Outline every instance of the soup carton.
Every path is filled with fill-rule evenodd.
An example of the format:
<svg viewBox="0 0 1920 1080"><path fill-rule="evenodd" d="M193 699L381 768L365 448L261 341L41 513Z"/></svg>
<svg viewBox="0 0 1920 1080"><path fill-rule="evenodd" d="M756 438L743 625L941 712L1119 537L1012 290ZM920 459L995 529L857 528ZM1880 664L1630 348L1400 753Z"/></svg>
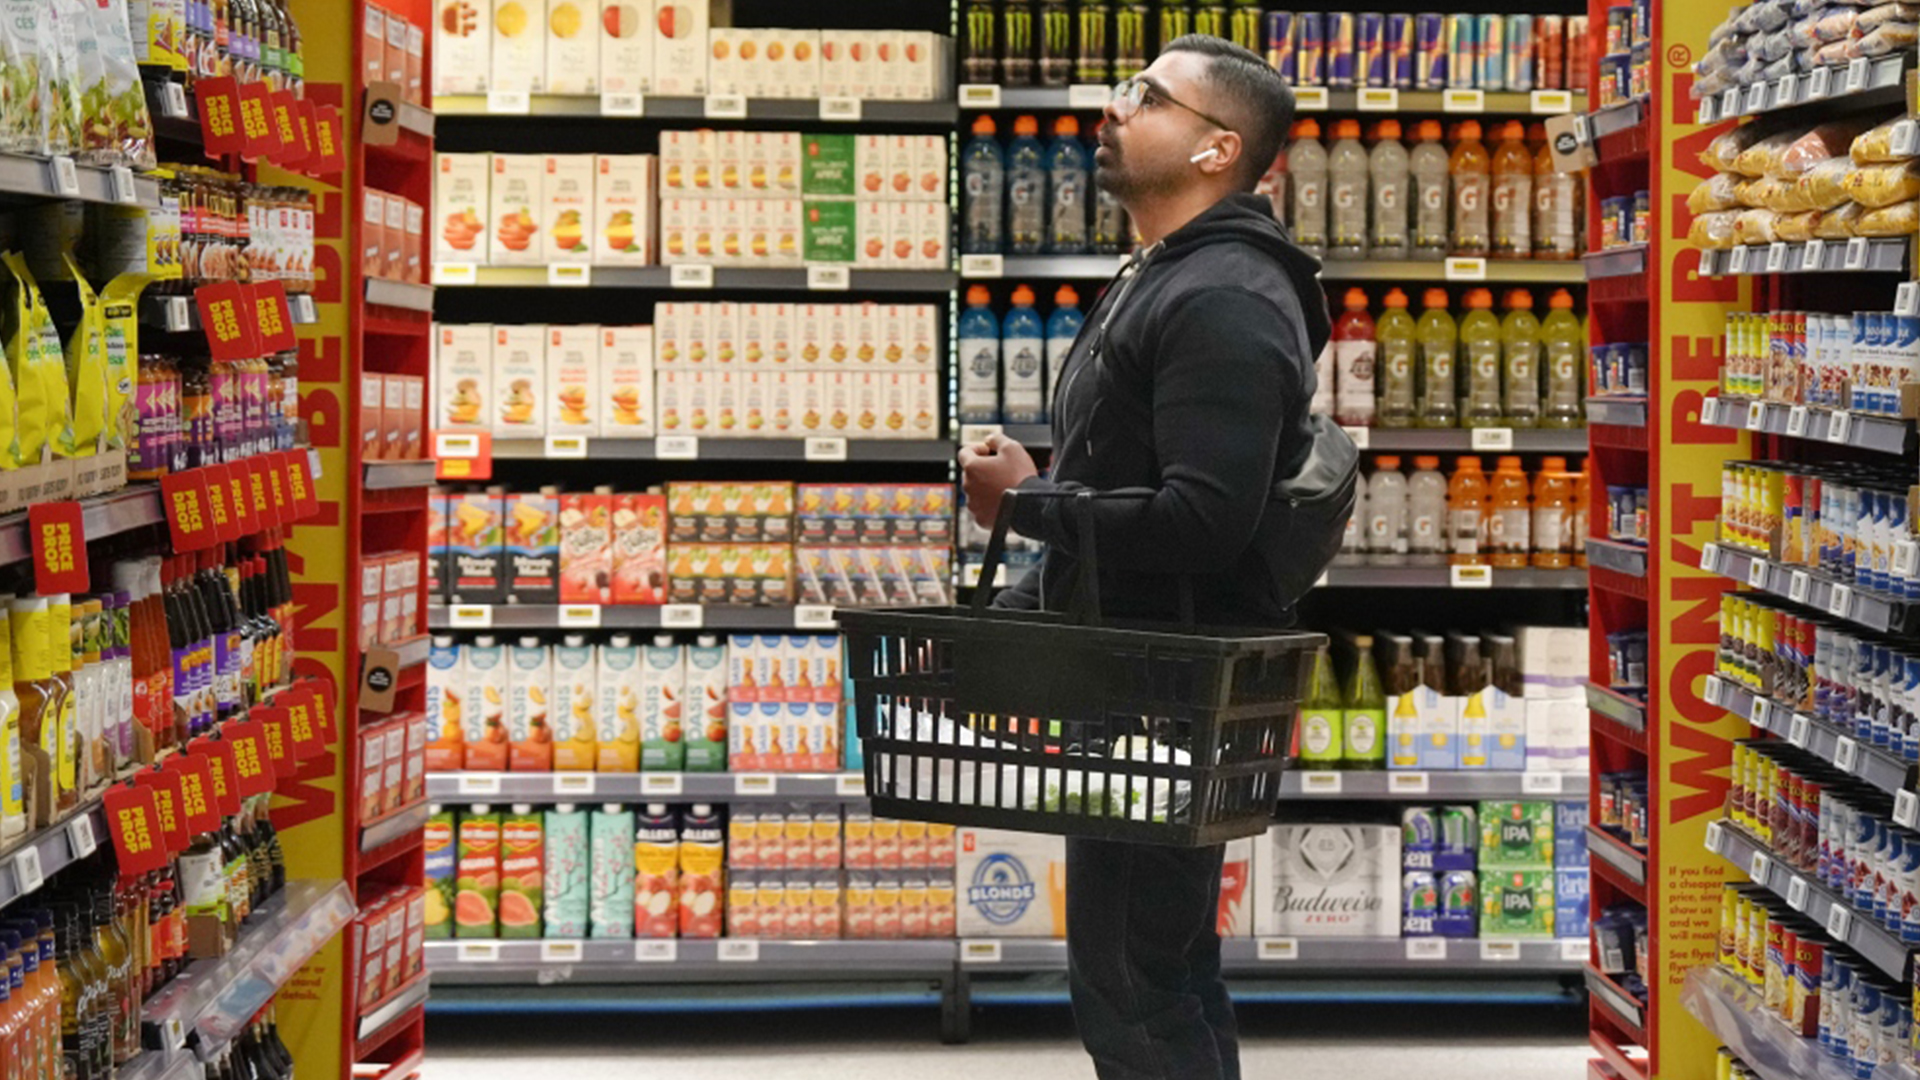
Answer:
<svg viewBox="0 0 1920 1080"><path fill-rule="evenodd" d="M447 939L454 936L453 914L455 905L458 856L456 840L456 815L435 805L424 830L423 845L425 866L424 879L426 891L424 928L426 938Z"/></svg>
<svg viewBox="0 0 1920 1080"><path fill-rule="evenodd" d="M510 767L513 771L551 771L553 767L553 746L551 720L551 707L553 699L553 677L550 650L535 637L523 637L510 650L510 696L509 705Z"/></svg>
<svg viewBox="0 0 1920 1080"><path fill-rule="evenodd" d="M463 938L493 938L497 936L497 907L499 900L501 844L501 817L483 803L472 807L459 818L457 880L454 910L455 936Z"/></svg>
<svg viewBox="0 0 1920 1080"><path fill-rule="evenodd" d="M546 5L543 0L493 0L493 37L491 53L491 91L542 92L545 88L545 43Z"/></svg>
<svg viewBox="0 0 1920 1080"><path fill-rule="evenodd" d="M590 923L591 936L595 938L632 938L634 929L635 851L635 821L633 813L616 804L606 804L591 814Z"/></svg>
<svg viewBox="0 0 1920 1080"><path fill-rule="evenodd" d="M612 602L612 496L607 489L597 489L593 494L564 494L560 501L560 603L565 604L606 604Z"/></svg>
<svg viewBox="0 0 1920 1080"><path fill-rule="evenodd" d="M491 349L492 327L487 325L443 325L437 326L436 377L437 396L434 425L444 429L485 429L491 425L492 380Z"/></svg>
<svg viewBox="0 0 1920 1080"><path fill-rule="evenodd" d="M597 265L651 265L655 260L654 219L652 209L656 198L655 159L652 155L600 155L595 164L593 238L593 262Z"/></svg>
<svg viewBox="0 0 1920 1080"><path fill-rule="evenodd" d="M598 747L598 771L626 773L640 772L641 650L628 635L618 634L599 648L596 682L597 705L595 711L601 729Z"/></svg>
<svg viewBox="0 0 1920 1080"><path fill-rule="evenodd" d="M485 492L467 492L449 499L449 548L452 558L451 597L455 603L501 603L505 598L504 497L496 488Z"/></svg>
<svg viewBox="0 0 1920 1080"><path fill-rule="evenodd" d="M644 647L640 665L639 684L641 719L641 767L643 771L681 771L685 765L685 666L683 649L668 635L655 636L653 644Z"/></svg>
<svg viewBox="0 0 1920 1080"><path fill-rule="evenodd" d="M518 604L555 604L560 599L560 498L556 487L546 487L535 493L516 493L506 496L505 517L508 570L508 602Z"/></svg>
<svg viewBox="0 0 1920 1080"><path fill-rule="evenodd" d="M665 556L666 510L664 496L648 494L620 494L612 497L612 560L611 564L613 599L616 604L663 604L666 600L666 573Z"/></svg>
<svg viewBox="0 0 1920 1080"><path fill-rule="evenodd" d="M679 822L665 804L649 804L638 817L634 842L635 882L635 936L642 938L673 938L679 935Z"/></svg>
<svg viewBox="0 0 1920 1080"><path fill-rule="evenodd" d="M659 4L647 27L653 41L653 78L652 93L665 96L702 96L709 93L707 76L708 10L705 3Z"/></svg>
<svg viewBox="0 0 1920 1080"><path fill-rule="evenodd" d="M597 765L596 680L595 653L582 634L566 636L553 650L553 724L554 770L559 771L594 771Z"/></svg>
<svg viewBox="0 0 1920 1080"><path fill-rule="evenodd" d="M712 806L696 803L683 819L680 840L680 936L688 938L719 938L722 928L725 891L725 831L720 817Z"/></svg>
<svg viewBox="0 0 1920 1080"><path fill-rule="evenodd" d="M493 33L491 4L472 0L438 0L433 31L433 95L485 94L490 88L490 50Z"/></svg>
<svg viewBox="0 0 1920 1080"><path fill-rule="evenodd" d="M463 649L476 709L463 713L463 730L465 741L465 768L471 771L505 771L509 765L507 709L510 681L506 646L499 644L490 636L481 636Z"/></svg>
<svg viewBox="0 0 1920 1080"><path fill-rule="evenodd" d="M552 0L547 20L546 57L546 92L554 94L593 94L600 91L601 26L597 24L598 0Z"/></svg>
<svg viewBox="0 0 1920 1080"><path fill-rule="evenodd" d="M490 158L491 176L488 190L490 211L489 255L492 265L539 265L545 257L544 241L541 235L544 205L544 160L540 155L494 154Z"/></svg>
<svg viewBox="0 0 1920 1080"><path fill-rule="evenodd" d="M545 848L543 892L545 902L544 927L546 938L583 939L589 935L592 858L589 815L570 804L561 804L544 814Z"/></svg>
<svg viewBox="0 0 1920 1080"><path fill-rule="evenodd" d="M433 258L436 263L484 263L488 261L491 211L490 188L490 155L485 153L441 153L436 155L434 187L434 238Z"/></svg>
<svg viewBox="0 0 1920 1080"><path fill-rule="evenodd" d="M642 94L652 92L653 48L651 29L654 13L653 0L600 0L600 38L599 72L602 92L609 94Z"/></svg>
<svg viewBox="0 0 1920 1080"><path fill-rule="evenodd" d="M592 325L556 325L546 327L547 341L544 361L549 387L548 406L545 421L545 434L550 436L565 435L594 436L601 434L600 408L602 396L599 380L602 362L599 353L600 327Z"/></svg>
<svg viewBox="0 0 1920 1080"><path fill-rule="evenodd" d="M542 936L541 916L544 878L544 817L527 805L515 805L502 822L501 885L499 903L500 937L504 939L537 938Z"/></svg>

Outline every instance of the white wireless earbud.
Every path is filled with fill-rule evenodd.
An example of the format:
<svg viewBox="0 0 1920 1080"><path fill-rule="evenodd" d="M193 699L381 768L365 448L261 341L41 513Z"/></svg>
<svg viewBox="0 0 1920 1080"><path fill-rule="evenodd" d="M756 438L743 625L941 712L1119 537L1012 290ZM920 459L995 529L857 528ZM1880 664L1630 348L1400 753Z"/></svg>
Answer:
<svg viewBox="0 0 1920 1080"><path fill-rule="evenodd" d="M1211 147L1190 157L1190 163L1197 163L1210 157L1216 157L1220 155L1220 150L1216 147Z"/></svg>

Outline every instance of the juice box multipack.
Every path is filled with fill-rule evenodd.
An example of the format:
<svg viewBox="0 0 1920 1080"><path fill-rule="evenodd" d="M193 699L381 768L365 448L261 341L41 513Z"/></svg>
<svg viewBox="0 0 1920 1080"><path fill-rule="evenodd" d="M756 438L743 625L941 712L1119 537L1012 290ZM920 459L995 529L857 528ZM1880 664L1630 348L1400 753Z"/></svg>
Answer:
<svg viewBox="0 0 1920 1080"><path fill-rule="evenodd" d="M591 814L591 891L590 910L591 936L595 938L629 938L633 936L635 870L634 863L634 815L617 804L606 804Z"/></svg>
<svg viewBox="0 0 1920 1080"><path fill-rule="evenodd" d="M526 636L509 648L509 709L510 767L512 771L551 771L553 764L552 730L550 725L553 682L550 650L537 637Z"/></svg>
<svg viewBox="0 0 1920 1080"><path fill-rule="evenodd" d="M590 913L590 871L589 814L563 803L545 813L544 926L546 938L582 939L588 936Z"/></svg>
<svg viewBox="0 0 1920 1080"><path fill-rule="evenodd" d="M660 636L643 649L639 680L641 715L641 770L646 771L680 771L685 766L685 672L684 651L668 636Z"/></svg>
<svg viewBox="0 0 1920 1080"><path fill-rule="evenodd" d="M673 938L679 935L678 890L680 852L677 819L664 804L649 804L638 818L634 843L635 878L635 936L643 938Z"/></svg>
<svg viewBox="0 0 1920 1080"><path fill-rule="evenodd" d="M566 494L561 497L560 512L561 583L559 600L564 604L604 604L612 602L611 579L612 537L612 496L609 489L597 489L593 494Z"/></svg>
<svg viewBox="0 0 1920 1080"><path fill-rule="evenodd" d="M435 939L448 939L454 936L454 917L458 855L456 836L455 814L436 806L425 826L423 840L426 894L425 909L425 935Z"/></svg>
<svg viewBox="0 0 1920 1080"><path fill-rule="evenodd" d="M663 494L620 494L612 497L612 544L611 567L613 602L617 604L661 604L666 602L666 503Z"/></svg>
<svg viewBox="0 0 1920 1080"><path fill-rule="evenodd" d="M555 604L560 597L560 499L557 487L543 487L537 492L519 492L505 496L504 520L509 602L523 604Z"/></svg>
<svg viewBox="0 0 1920 1080"><path fill-rule="evenodd" d="M596 679L595 651L582 635L568 635L553 649L553 766L556 771L593 771L597 768Z"/></svg>
<svg viewBox="0 0 1920 1080"><path fill-rule="evenodd" d="M496 915L500 883L501 817L484 804L478 804L460 817L458 829L458 872L455 905L455 933L457 937L494 938L497 931Z"/></svg>
<svg viewBox="0 0 1920 1080"><path fill-rule="evenodd" d="M528 805L515 805L501 824L501 875L498 918L501 939L540 938L543 888L544 818Z"/></svg>

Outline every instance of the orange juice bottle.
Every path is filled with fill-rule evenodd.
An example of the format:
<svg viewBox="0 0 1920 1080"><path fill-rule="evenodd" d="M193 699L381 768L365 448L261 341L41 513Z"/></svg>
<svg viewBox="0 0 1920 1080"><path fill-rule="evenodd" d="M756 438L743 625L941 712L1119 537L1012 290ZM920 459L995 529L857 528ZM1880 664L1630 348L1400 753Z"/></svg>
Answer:
<svg viewBox="0 0 1920 1080"><path fill-rule="evenodd" d="M1573 522L1570 531L1570 543L1573 566L1585 568L1588 564L1586 545L1589 517L1589 473L1586 459L1581 459L1579 472L1572 474L1572 494L1571 503Z"/></svg>
<svg viewBox="0 0 1920 1080"><path fill-rule="evenodd" d="M1491 479L1492 503L1489 524L1489 544L1492 566L1512 568L1528 565L1530 551L1531 515L1529 504L1529 484L1518 456L1501 456Z"/></svg>
<svg viewBox="0 0 1920 1080"><path fill-rule="evenodd" d="M1488 481L1478 456L1463 456L1457 459L1456 470L1449 483L1448 509L1450 551L1449 563L1456 565L1485 565L1488 561L1486 549L1488 502Z"/></svg>
<svg viewBox="0 0 1920 1080"><path fill-rule="evenodd" d="M1566 568L1572 563L1568 531L1573 485L1567 472L1565 459L1557 456L1544 458L1533 488L1532 565L1542 568Z"/></svg>
<svg viewBox="0 0 1920 1080"><path fill-rule="evenodd" d="M1449 158L1449 169L1452 193L1453 227L1451 239L1451 254L1461 256L1486 256L1491 248L1490 205L1490 155L1481 140L1482 130L1478 121L1466 121L1459 126L1458 139Z"/></svg>

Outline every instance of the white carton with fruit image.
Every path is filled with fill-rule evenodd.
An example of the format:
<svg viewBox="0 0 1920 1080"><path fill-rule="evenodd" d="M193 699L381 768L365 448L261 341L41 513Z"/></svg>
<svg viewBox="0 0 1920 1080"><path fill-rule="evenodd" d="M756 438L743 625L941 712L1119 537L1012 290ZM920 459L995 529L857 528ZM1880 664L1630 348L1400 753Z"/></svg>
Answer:
<svg viewBox="0 0 1920 1080"><path fill-rule="evenodd" d="M491 7L487 0L443 0L438 5L433 31L434 76L432 90L435 95L481 94L489 90L490 45L493 32Z"/></svg>
<svg viewBox="0 0 1920 1080"><path fill-rule="evenodd" d="M543 250L547 264L591 262L594 255L591 232L595 207L595 156L591 154L545 155L543 159L542 198Z"/></svg>
<svg viewBox="0 0 1920 1080"><path fill-rule="evenodd" d="M685 765L685 712L683 702L686 682L684 650L668 636L662 635L643 648L639 675L642 771L681 771Z"/></svg>
<svg viewBox="0 0 1920 1080"><path fill-rule="evenodd" d="M546 66L547 82L546 92L554 94L594 94L600 90L600 36L596 22L595 0L552 0L547 19Z"/></svg>

